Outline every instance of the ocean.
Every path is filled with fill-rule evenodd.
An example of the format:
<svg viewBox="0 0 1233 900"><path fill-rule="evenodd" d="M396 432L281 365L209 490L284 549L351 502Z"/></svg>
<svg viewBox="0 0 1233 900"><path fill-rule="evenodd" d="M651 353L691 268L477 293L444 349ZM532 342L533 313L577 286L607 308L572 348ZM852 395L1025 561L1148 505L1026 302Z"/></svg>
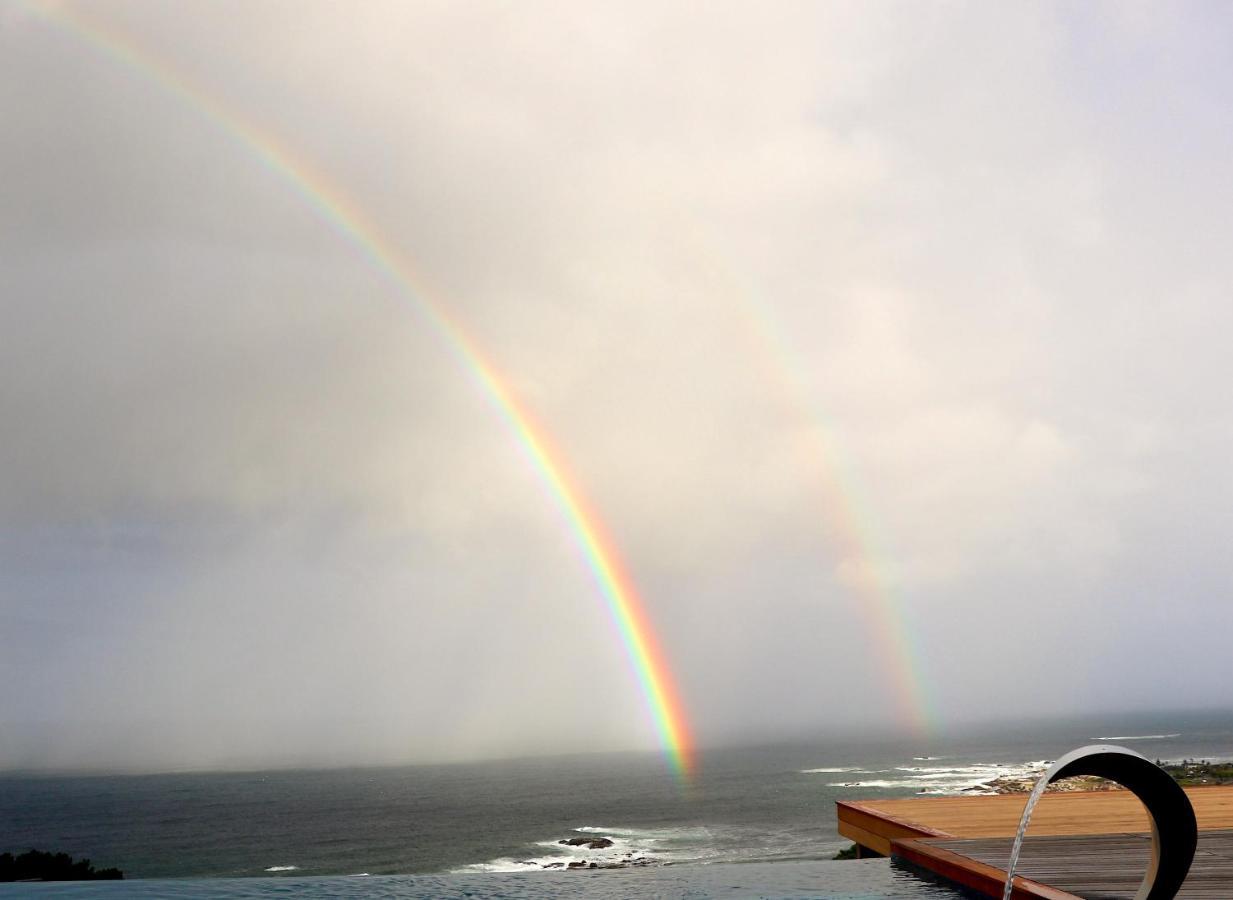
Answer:
<svg viewBox="0 0 1233 900"><path fill-rule="evenodd" d="M1001 774L1020 773L1098 738L1124 744L1154 759L1233 757L1233 714L1210 713L1041 722L973 728L926 740L823 739L705 751L693 784L682 785L658 755L594 755L449 765L283 771L80 776L17 774L0 775L0 850L51 849L89 858L99 867L119 866L134 881L54 886L0 885L0 896L262 896L290 892L305 896L676 896L951 897L948 890L927 884L888 862L832 862L847 841L837 835L834 803L837 799L963 792ZM604 847L568 846L559 842L577 838L611 841ZM567 863L585 861L605 868L565 872Z"/></svg>

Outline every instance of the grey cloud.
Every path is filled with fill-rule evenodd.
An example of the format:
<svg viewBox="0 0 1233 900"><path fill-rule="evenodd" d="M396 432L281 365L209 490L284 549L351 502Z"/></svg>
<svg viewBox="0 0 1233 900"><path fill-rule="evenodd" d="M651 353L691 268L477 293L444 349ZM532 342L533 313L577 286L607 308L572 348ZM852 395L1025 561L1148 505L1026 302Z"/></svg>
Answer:
<svg viewBox="0 0 1233 900"><path fill-rule="evenodd" d="M0 317L0 526L4 765L141 767L420 759L654 744L654 735L586 562L520 443L422 313L427 298L456 317L550 434L634 573L704 742L900 723L877 659L880 578L899 607L940 722L962 722L1004 707L1039 713L1067 682L1066 711L1187 700L1217 705L1228 658L1214 636L1155 672L1130 664L1171 623L1197 619L1223 633L1230 435L1221 387L1228 378L1228 120L1219 10L914 4L628 7L363 4L342 16L331 3L187 5L175 13L120 1L87 9L323 174L415 270L415 290L401 291L217 119L65 29L22 14L0 18Z"/></svg>

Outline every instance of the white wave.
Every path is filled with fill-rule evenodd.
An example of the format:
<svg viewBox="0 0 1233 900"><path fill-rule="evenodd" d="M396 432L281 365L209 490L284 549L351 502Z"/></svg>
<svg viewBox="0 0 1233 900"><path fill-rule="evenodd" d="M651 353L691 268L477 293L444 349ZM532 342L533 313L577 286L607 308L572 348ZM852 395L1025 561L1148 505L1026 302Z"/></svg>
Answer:
<svg viewBox="0 0 1233 900"><path fill-rule="evenodd" d="M1130 741L1170 739L1180 737L1181 733L1172 733L1170 734L1136 735L1122 736L1106 736L1090 738L1091 740L1104 741Z"/></svg>
<svg viewBox="0 0 1233 900"><path fill-rule="evenodd" d="M848 773L864 772L868 771L853 767L821 767L815 768L799 770L801 774L825 774Z"/></svg>
<svg viewBox="0 0 1233 900"><path fill-rule="evenodd" d="M913 757L913 761L934 761L944 759L947 757L933 756L922 756L920 757Z"/></svg>
<svg viewBox="0 0 1233 900"><path fill-rule="evenodd" d="M504 857L458 868L455 872L485 872L556 871L567 870L570 863L584 862L601 866L627 866L631 864L661 864L705 861L715 857L714 838L708 827L691 827L642 829L588 825L577 827L572 831L604 838L612 842L610 846L593 849L585 845L575 846L563 844L557 839L536 842L534 855L523 857Z"/></svg>
<svg viewBox="0 0 1233 900"><path fill-rule="evenodd" d="M516 860L508 857L495 859L485 863L478 863L465 866L453 871L457 873L468 873L541 871L547 869L551 863L564 863L562 859L555 856Z"/></svg>
<svg viewBox="0 0 1233 900"><path fill-rule="evenodd" d="M355 873L349 877L369 877L371 873L365 872Z"/></svg>
<svg viewBox="0 0 1233 900"><path fill-rule="evenodd" d="M882 788L921 788L920 782L913 780L868 780L870 781L846 782L839 782L829 783L828 786L839 787Z"/></svg>
<svg viewBox="0 0 1233 900"><path fill-rule="evenodd" d="M619 842L623 837L635 842L648 841L709 841L712 835L709 828L702 826L685 826L665 828L638 828L624 827L582 826L571 829L576 832L604 836Z"/></svg>
<svg viewBox="0 0 1233 900"><path fill-rule="evenodd" d="M533 871L563 871L568 869L569 864L581 862L594 863L598 866L615 866L626 865L637 859L650 857L650 852L644 848L635 848L628 843L615 841L613 846L597 850L583 846L577 847L558 844L552 841L545 841L538 844L550 852L540 855L519 858L505 857L466 866L453 871L458 872L510 872ZM663 854L655 851L656 861L662 861Z"/></svg>
<svg viewBox="0 0 1233 900"><path fill-rule="evenodd" d="M546 840L535 843L540 850L537 855L519 858L505 857L463 867L456 872L507 872L553 870L566 870L570 863L585 862L600 865L618 865L647 854L646 843L651 843L654 839L644 839L637 844L617 832L632 832L632 829L604 829L597 826L587 826L574 830L605 837L612 842L611 846L594 850L584 845L576 846L561 844L559 840Z"/></svg>
<svg viewBox="0 0 1233 900"><path fill-rule="evenodd" d="M837 787L881 789L893 789L915 788L917 793L940 794L953 794L970 792L983 786L995 779L1005 777L1023 778L1036 774L1046 769L1048 761L1041 760L1013 764L989 763L949 766L899 766L887 773L906 773L906 776L844 782L831 782L828 786Z"/></svg>
<svg viewBox="0 0 1233 900"><path fill-rule="evenodd" d="M1015 765L999 764L983 764L947 767L897 767L894 771L917 773L917 777L930 777L938 775L963 776L990 773L997 774L1009 774L1044 767L1048 763L1044 761L1033 761Z"/></svg>
<svg viewBox="0 0 1233 900"><path fill-rule="evenodd" d="M299 869L299 867L294 865L289 865L285 866L274 866L268 867L263 871L270 872L274 872L295 871Z"/></svg>

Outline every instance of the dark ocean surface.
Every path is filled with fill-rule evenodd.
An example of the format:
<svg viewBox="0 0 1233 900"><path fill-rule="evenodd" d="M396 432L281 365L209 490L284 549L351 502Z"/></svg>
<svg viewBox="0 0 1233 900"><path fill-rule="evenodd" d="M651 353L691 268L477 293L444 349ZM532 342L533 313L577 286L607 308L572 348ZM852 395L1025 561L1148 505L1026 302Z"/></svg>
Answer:
<svg viewBox="0 0 1233 900"><path fill-rule="evenodd" d="M1233 757L1233 713L1143 716L1001 726L912 741L825 740L705 752L692 785L682 785L657 755L600 755L452 765L325 770L106 776L0 775L0 850L51 849L89 858L99 867L118 866L131 879L192 879L170 883L0 887L0 896L33 893L60 896L268 896L282 892L321 896L722 896L911 897L948 896L881 860L872 864L828 862L846 842L835 832L836 799L958 792L1004 772L1015 772L1100 738L1111 738L1154 759ZM544 871L546 864L585 860L608 866L644 860L641 867L580 872ZM564 847L556 841L581 836L606 837L614 846L600 850Z"/></svg>

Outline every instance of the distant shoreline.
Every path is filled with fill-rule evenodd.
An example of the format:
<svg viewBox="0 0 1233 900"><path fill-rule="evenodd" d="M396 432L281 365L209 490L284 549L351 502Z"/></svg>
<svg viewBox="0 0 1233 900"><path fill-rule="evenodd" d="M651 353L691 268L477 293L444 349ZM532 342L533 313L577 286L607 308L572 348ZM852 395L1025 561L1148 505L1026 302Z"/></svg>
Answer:
<svg viewBox="0 0 1233 900"><path fill-rule="evenodd" d="M1233 784L1233 762L1215 762L1208 760L1185 759L1177 763L1157 763L1182 786L1220 785ZM1023 775L1001 776L969 789L964 793L980 793L1011 794L1030 793L1047 767L1042 766L1037 770ZM1093 776L1078 776L1053 783L1046 788L1046 792L1058 793L1092 791L1125 790L1121 786L1111 781Z"/></svg>

